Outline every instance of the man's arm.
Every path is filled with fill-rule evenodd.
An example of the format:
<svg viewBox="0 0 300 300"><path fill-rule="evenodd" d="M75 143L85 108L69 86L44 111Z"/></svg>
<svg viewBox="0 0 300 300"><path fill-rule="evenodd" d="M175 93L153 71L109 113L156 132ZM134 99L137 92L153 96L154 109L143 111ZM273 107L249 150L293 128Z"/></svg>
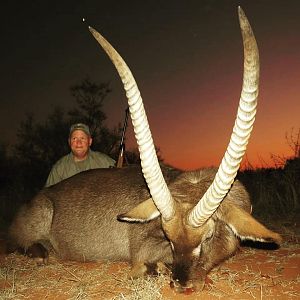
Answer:
<svg viewBox="0 0 300 300"><path fill-rule="evenodd" d="M54 165L51 170L49 174L46 182L45 187L48 187L53 185L61 181L63 179L61 179L57 170L57 167Z"/></svg>
<svg viewBox="0 0 300 300"><path fill-rule="evenodd" d="M59 182L68 177L66 170L69 170L68 166L70 165L69 156L68 154L57 161L53 166L49 174L46 182L45 187L48 187L53 185ZM73 172L70 176L74 175L74 173Z"/></svg>

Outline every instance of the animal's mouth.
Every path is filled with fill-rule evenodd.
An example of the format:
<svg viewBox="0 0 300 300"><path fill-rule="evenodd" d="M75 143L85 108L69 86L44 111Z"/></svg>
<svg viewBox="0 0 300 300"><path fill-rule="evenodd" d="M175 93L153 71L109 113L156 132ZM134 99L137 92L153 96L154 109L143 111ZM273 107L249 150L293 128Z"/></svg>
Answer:
<svg viewBox="0 0 300 300"><path fill-rule="evenodd" d="M192 281L188 281L184 286L180 284L178 280L171 280L170 285L171 288L175 290L176 293L180 293L188 295L193 293L193 292L197 291L197 290L194 285Z"/></svg>
<svg viewBox="0 0 300 300"><path fill-rule="evenodd" d="M205 284L205 280L201 280L201 278L196 278L198 279L191 279L184 283L185 284L180 283L178 279L171 279L170 286L171 288L175 290L176 293L180 293L182 294L189 295L195 292L199 292L203 290Z"/></svg>

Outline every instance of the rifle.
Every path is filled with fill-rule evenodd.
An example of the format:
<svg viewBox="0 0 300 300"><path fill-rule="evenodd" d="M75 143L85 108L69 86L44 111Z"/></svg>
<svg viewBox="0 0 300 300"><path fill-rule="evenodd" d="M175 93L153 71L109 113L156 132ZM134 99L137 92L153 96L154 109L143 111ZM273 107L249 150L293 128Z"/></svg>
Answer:
<svg viewBox="0 0 300 300"><path fill-rule="evenodd" d="M122 131L122 135L121 137L119 153L117 165L117 168L122 168L123 164L124 157L125 153L125 144L124 139L125 141L125 135L127 127L129 111L129 109L128 107L125 111L125 118L123 127Z"/></svg>

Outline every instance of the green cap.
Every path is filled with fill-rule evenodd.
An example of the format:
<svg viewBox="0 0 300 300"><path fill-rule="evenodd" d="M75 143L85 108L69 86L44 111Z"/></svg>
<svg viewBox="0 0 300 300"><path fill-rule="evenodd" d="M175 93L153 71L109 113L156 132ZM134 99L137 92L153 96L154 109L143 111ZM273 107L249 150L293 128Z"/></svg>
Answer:
<svg viewBox="0 0 300 300"><path fill-rule="evenodd" d="M86 124L80 123L75 123L77 124L73 124L70 128L70 132L69 135L71 136L72 133L76 130L81 130L87 134L87 135L91 136L89 128Z"/></svg>

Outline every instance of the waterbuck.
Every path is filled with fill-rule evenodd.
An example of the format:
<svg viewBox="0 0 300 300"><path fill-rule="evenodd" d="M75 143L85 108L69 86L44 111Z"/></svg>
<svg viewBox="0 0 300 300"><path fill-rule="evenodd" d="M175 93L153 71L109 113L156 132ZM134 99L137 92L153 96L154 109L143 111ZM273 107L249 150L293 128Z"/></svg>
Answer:
<svg viewBox="0 0 300 300"><path fill-rule="evenodd" d="M42 258L45 262L48 255L46 248L50 245L60 258L82 261L101 260L127 260L133 265L129 276L133 278L158 272L165 264L170 266L172 280L171 285L178 293L202 289L207 275L210 270L235 253L241 240L248 240L280 244L281 239L280 235L269 230L251 216L251 206L249 196L244 186L235 178L248 142L255 118L258 93L259 69L259 56L254 34L244 13L240 7L238 12L244 47L244 66L243 83L235 125L226 152L218 169L200 169L193 171L178 171L159 164L140 93L130 70L116 50L93 28L89 27L92 34L106 52L115 66L122 80L127 97L131 117L140 153L141 167L90 170L74 176L51 187L42 189L32 201L21 208L11 225L9 232L11 240L26 250L29 255Z"/></svg>

